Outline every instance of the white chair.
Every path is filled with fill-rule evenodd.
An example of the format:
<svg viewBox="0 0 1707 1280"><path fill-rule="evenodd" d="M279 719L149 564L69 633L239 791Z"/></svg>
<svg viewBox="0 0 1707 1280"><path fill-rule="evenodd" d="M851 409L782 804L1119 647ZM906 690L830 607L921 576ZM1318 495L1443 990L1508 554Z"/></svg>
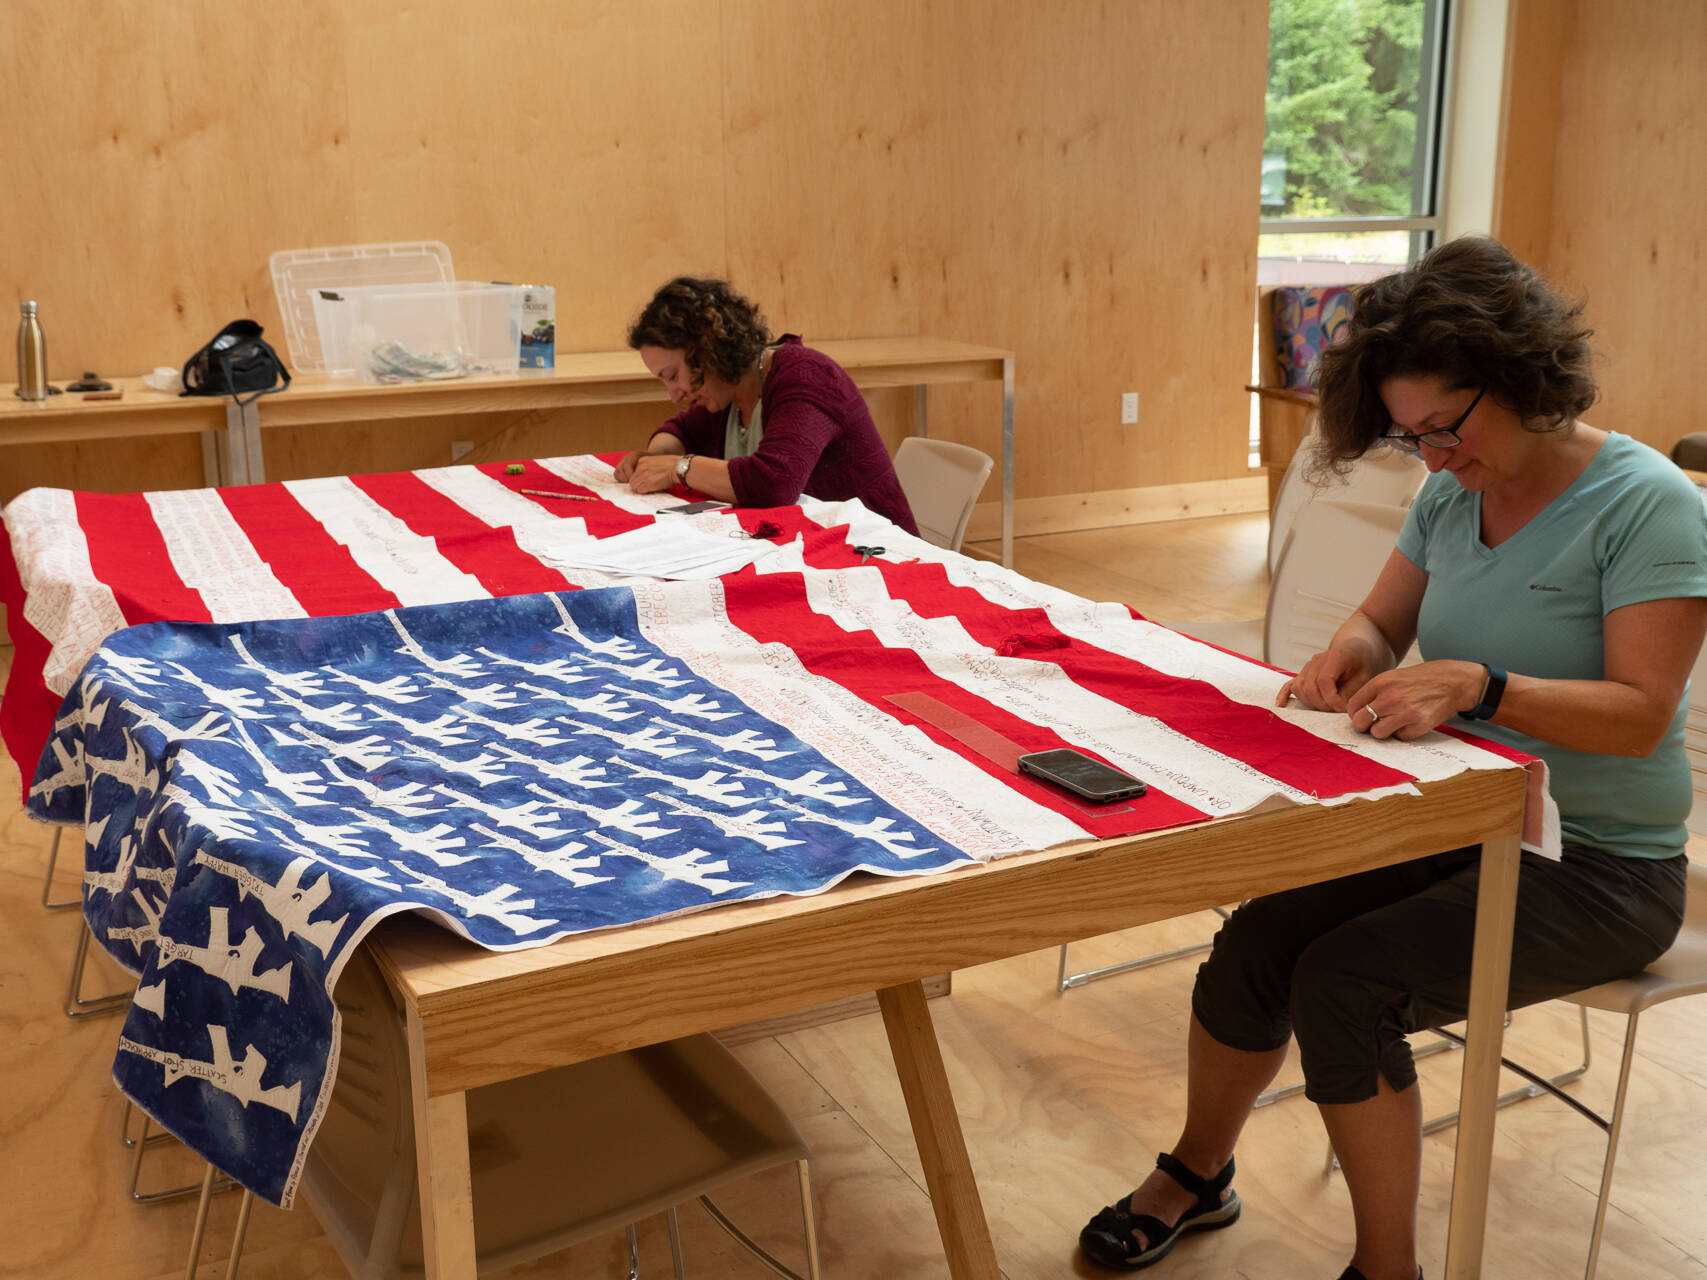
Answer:
<svg viewBox="0 0 1707 1280"><path fill-rule="evenodd" d="M1280 485L1271 515L1267 556L1272 581L1278 577L1288 542L1300 511L1319 501L1346 505L1390 508L1403 516L1413 502L1428 472L1417 460L1398 451L1378 447L1354 464L1343 480L1318 488L1305 477L1316 438L1314 431L1296 451ZM1170 628L1250 657L1265 658L1267 616L1257 619L1163 622ZM1275 594L1271 587L1270 614Z"/></svg>
<svg viewBox="0 0 1707 1280"><path fill-rule="evenodd" d="M778 1274L801 1279L732 1224L706 1195L724 1184L785 1163L795 1162L804 1226L807 1277L820 1276L805 1142L762 1087L713 1036L701 1034L476 1089L467 1094L478 1271L506 1268L617 1229L628 1231L631 1276L639 1269L634 1221L664 1211L678 1280L684 1274L675 1205L695 1196L724 1230ZM363 1280L423 1275L422 1240L407 1048L401 1014L373 960L364 949L350 958L334 993L344 1021L338 1080L325 1118L312 1143L301 1186L306 1200L353 1277ZM245 1191L227 1275L236 1275L250 1203ZM205 1192L189 1257L192 1280L206 1216Z"/></svg>
<svg viewBox="0 0 1707 1280"><path fill-rule="evenodd" d="M1172 629L1293 671L1326 646L1341 622L1362 603L1397 541L1406 508L1316 500L1300 504L1277 571L1272 578L1265 619L1237 622L1161 623ZM1207 951L1208 941L1078 973L1069 973L1069 943L1059 948L1057 986L1060 992L1102 978ZM1285 1089L1265 1094L1259 1106L1289 1095Z"/></svg>
<svg viewBox="0 0 1707 1280"><path fill-rule="evenodd" d="M904 439L893 458L895 470L922 537L934 545L958 552L971 514L993 465L993 459L977 449L943 440L914 436Z"/></svg>
<svg viewBox="0 0 1707 1280"><path fill-rule="evenodd" d="M1689 829L1696 834L1707 835L1707 647L1703 647L1695 662L1688 692L1685 729L1686 750L1690 764L1694 801L1687 823Z"/></svg>
<svg viewBox="0 0 1707 1280"><path fill-rule="evenodd" d="M1363 601L1395 547L1407 511L1400 507L1317 500L1304 504L1297 513L1278 569L1272 580L1265 620L1264 656L1267 661L1289 671L1297 671L1310 657L1326 648L1336 630Z"/></svg>
<svg viewBox="0 0 1707 1280"><path fill-rule="evenodd" d="M1583 1011L1584 1065L1548 1079L1502 1056L1502 1065L1530 1082L1529 1086L1501 1095L1500 1103L1546 1093L1560 1100L1602 1130L1608 1137L1585 1271L1585 1280L1594 1280L1623 1121L1640 1014L1651 1007L1679 998L1707 992L1707 866L1692 863L1688 868L1688 896L1684 923L1670 950L1638 974L1560 997ZM1588 1068L1587 1009L1624 1014L1627 1019L1611 1118L1602 1116L1557 1086L1584 1074ZM1456 1112L1425 1124L1424 1133L1451 1125L1457 1118ZM1437 1027L1434 1033L1462 1045L1463 1037ZM1326 1169L1330 1173L1337 1163L1330 1146Z"/></svg>
<svg viewBox="0 0 1707 1280"><path fill-rule="evenodd" d="M1352 464L1346 475L1319 487L1306 478L1320 437L1314 429L1294 454L1282 480L1272 509L1268 545L1268 563L1271 574L1277 571L1283 549L1299 510L1311 501L1322 500L1409 509L1428 475L1426 466L1415 456L1377 445Z"/></svg>

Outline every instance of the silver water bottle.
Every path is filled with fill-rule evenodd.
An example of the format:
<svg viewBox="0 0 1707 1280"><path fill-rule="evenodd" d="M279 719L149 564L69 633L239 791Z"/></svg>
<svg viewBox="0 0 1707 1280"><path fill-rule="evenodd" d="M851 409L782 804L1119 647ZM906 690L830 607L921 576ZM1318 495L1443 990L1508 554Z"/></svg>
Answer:
<svg viewBox="0 0 1707 1280"><path fill-rule="evenodd" d="M17 343L17 395L26 400L44 400L48 397L44 334L37 316L37 305L35 301L23 301L20 305L21 315Z"/></svg>

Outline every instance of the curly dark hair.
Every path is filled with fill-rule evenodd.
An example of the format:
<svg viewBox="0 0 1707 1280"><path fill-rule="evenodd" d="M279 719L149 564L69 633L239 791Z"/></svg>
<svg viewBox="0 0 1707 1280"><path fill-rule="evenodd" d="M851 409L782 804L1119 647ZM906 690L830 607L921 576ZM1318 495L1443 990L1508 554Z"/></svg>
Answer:
<svg viewBox="0 0 1707 1280"><path fill-rule="evenodd" d="M1594 331L1582 322L1582 303L1562 297L1497 241L1485 236L1465 236L1438 246L1412 267L1359 286L1345 339L1323 350L1318 368L1322 437L1319 462L1341 472L1391 427L1379 386L1394 376L1437 376L1448 390L1481 387L1532 431L1567 430L1598 398L1588 340Z"/></svg>
<svg viewBox="0 0 1707 1280"><path fill-rule="evenodd" d="M633 350L643 345L683 351L696 388L709 373L729 383L736 383L755 366L772 337L757 306L720 279L681 276L661 286L630 328L627 341Z"/></svg>

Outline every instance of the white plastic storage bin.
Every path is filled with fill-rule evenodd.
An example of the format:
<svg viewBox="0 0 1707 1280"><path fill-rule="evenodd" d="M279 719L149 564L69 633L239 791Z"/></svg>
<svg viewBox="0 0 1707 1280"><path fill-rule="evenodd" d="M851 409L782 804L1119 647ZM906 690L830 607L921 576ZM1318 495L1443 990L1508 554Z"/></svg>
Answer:
<svg viewBox="0 0 1707 1280"><path fill-rule="evenodd" d="M456 278L450 252L444 243L431 241L324 247L277 251L270 256L270 268L288 345L292 371L317 373L326 369L312 300L319 290L369 286L451 282Z"/></svg>
<svg viewBox="0 0 1707 1280"><path fill-rule="evenodd" d="M514 372L518 369L524 286L451 281L433 284L359 286L315 291L313 303L327 373L359 376L380 381L459 377L471 374Z"/></svg>

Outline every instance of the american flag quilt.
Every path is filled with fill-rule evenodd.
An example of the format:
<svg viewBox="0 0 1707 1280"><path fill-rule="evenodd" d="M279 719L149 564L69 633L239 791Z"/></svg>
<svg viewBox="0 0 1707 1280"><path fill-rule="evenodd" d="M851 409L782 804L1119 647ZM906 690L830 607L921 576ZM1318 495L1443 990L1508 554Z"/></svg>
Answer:
<svg viewBox="0 0 1707 1280"><path fill-rule="evenodd" d="M1483 744L1438 734L1414 744L1373 741L1332 716L1270 706L1282 675L1145 621L910 538L856 503L670 518L691 529L763 535L764 554L718 579L624 582L580 567L586 543L649 525L670 495L639 499L610 485L607 460L561 459L529 465L597 500L529 499L515 491L540 480L475 469L142 497L172 570L164 584L122 574L91 524L47 539L31 511L82 508L85 496L35 490L6 509L21 576L58 603L35 605L43 684L82 648L27 789L33 815L86 830L85 914L100 943L140 978L113 1068L123 1090L199 1153L271 1201L287 1206L336 1071L337 1019L331 996L342 960L376 922L400 910L423 912L486 947L510 948L754 897L818 892L852 873L922 874L1075 840L1150 830L1274 806L1382 795L1467 769L1513 766ZM1151 790L1138 801L1094 807L1015 771L1021 752L1075 746L1141 777ZM344 549L317 579L276 530L293 523L301 541L311 525ZM100 630L102 619L148 607L209 619ZM452 494L460 516L397 513ZM206 528L228 534L210 566ZM364 604L334 616L301 616L355 600Z"/></svg>

